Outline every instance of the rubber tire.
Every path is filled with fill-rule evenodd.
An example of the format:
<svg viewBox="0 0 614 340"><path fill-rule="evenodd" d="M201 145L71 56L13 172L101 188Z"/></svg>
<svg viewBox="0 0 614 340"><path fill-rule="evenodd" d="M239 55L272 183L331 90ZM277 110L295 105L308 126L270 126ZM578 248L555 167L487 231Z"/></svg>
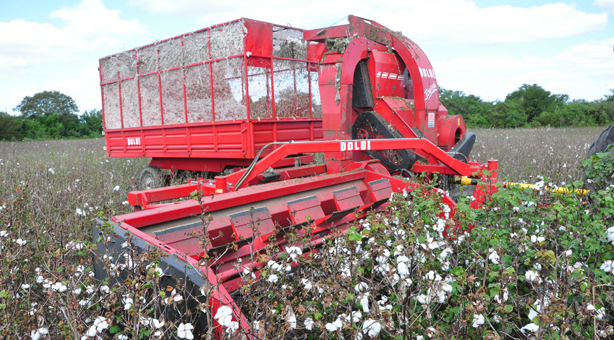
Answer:
<svg viewBox="0 0 614 340"><path fill-rule="evenodd" d="M587 159L594 155L598 153L605 152L610 145L614 144L614 124L612 124L602 132L596 140L596 141L592 143L587 154L586 160Z"/></svg>
<svg viewBox="0 0 614 340"><path fill-rule="evenodd" d="M146 166L141 172L139 176L139 190L148 190L157 188L162 187L164 183L164 179L161 172L159 168L154 166Z"/></svg>
<svg viewBox="0 0 614 340"><path fill-rule="evenodd" d="M598 153L606 152L610 145L614 144L614 124L612 124L602 132L596 140L590 146L585 159L590 159L594 155ZM588 183L586 175L583 181L585 181L584 188L590 190L592 193L604 188L597 187L595 184ZM610 154L614 153L614 149L609 151ZM591 197L589 194L589 199Z"/></svg>

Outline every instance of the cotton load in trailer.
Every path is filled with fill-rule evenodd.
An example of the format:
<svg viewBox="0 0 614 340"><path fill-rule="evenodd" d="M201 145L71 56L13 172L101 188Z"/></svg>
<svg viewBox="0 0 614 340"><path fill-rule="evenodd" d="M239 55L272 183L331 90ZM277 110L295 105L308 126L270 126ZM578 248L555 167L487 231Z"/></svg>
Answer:
<svg viewBox="0 0 614 340"><path fill-rule="evenodd" d="M318 60L308 53L307 43L303 38L303 30L249 19L239 19L140 47L100 59L100 76L106 151L108 157L152 157L149 169L155 181L160 169L185 170L218 173L229 167L243 167L249 165L261 147L270 142L322 140L322 114L318 83ZM288 166L311 161L313 157L303 156L298 159L281 160L276 166Z"/></svg>

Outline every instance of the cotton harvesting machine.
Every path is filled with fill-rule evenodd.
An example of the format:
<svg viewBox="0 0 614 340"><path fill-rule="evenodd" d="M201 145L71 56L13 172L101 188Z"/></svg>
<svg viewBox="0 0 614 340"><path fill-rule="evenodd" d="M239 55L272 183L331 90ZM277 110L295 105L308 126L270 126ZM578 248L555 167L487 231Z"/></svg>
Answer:
<svg viewBox="0 0 614 340"><path fill-rule="evenodd" d="M289 228L310 233L313 248L325 242L334 231L345 232L352 223L386 206L392 193L414 190L413 174L439 175L441 189L451 191L454 181L477 182L472 203L476 209L497 181L497 160L480 165L469 158L476 136L466 131L462 116L451 116L440 102L436 76L427 56L413 41L373 21L349 15L348 24L319 29L305 30L248 19L239 19L100 59L101 90L107 154L111 157L152 157L151 163L140 178L148 183L145 190L128 193L128 200L136 212L113 217L111 223L118 240L102 245L97 224L93 228L94 243L121 255L123 241L131 235L140 249L159 248L170 255L162 264L168 286L185 277L185 289L199 296L200 286L219 286L208 298L213 316L221 306L230 306L241 333L251 338L251 324L232 297L244 284L241 274L246 267L258 276L262 265L250 256L272 245L282 250L289 245L282 232ZM161 183L160 168L208 173L183 185L155 187ZM104 280L105 271L99 261L95 267L96 277ZM443 198L454 214L455 201L448 195ZM204 211L208 218L205 234L200 214ZM201 333L207 326L204 321L193 326ZM177 200L197 193L202 199ZM204 268L201 264L204 258L216 259ZM217 332L224 331L216 322ZM242 258L242 268L235 265Z"/></svg>

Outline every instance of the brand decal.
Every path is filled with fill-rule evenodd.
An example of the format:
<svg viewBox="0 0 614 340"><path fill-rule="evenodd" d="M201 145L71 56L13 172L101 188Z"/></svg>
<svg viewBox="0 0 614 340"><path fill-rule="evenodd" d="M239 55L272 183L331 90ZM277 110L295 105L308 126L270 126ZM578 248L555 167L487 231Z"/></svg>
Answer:
<svg viewBox="0 0 614 340"><path fill-rule="evenodd" d="M434 70L432 69L419 68L420 73L422 77L436 78L435 75Z"/></svg>
<svg viewBox="0 0 614 340"><path fill-rule="evenodd" d="M135 145L141 145L141 139L140 137L137 137L133 138L127 138L127 144L128 146Z"/></svg>
<svg viewBox="0 0 614 340"><path fill-rule="evenodd" d="M371 148L370 141L353 141L351 142L340 142L340 151L362 151L371 150Z"/></svg>
<svg viewBox="0 0 614 340"><path fill-rule="evenodd" d="M432 83L430 87L427 89L426 89L424 93L425 97L425 101L428 101L433 94L437 91L437 87L435 83Z"/></svg>
<svg viewBox="0 0 614 340"><path fill-rule="evenodd" d="M435 116L435 112L428 112L428 127L430 128L434 127Z"/></svg>
<svg viewBox="0 0 614 340"><path fill-rule="evenodd" d="M381 72L377 72L376 75L377 78L387 79L396 80L404 80L405 78L404 76L396 74L396 73Z"/></svg>

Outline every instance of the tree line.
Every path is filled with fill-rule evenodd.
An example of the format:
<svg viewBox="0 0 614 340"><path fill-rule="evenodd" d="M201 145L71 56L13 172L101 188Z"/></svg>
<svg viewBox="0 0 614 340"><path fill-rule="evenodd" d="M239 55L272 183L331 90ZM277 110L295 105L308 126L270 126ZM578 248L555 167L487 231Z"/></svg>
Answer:
<svg viewBox="0 0 614 340"><path fill-rule="evenodd" d="M488 102L473 94L468 95L461 91L456 91L439 88L441 102L448 110L450 115L461 115L468 127L512 128L549 126L554 127L567 127L604 126L614 122L614 88L604 98L591 101L581 99L571 100L567 94L554 94L538 85L523 84L515 91L507 95L504 101ZM26 96L13 111L18 112L18 116L10 115L6 112L0 111L0 140L12 141L81 138L96 138L102 136L102 110L86 110L82 115L76 115L79 111L75 101L68 95L55 91L44 91L31 96Z"/></svg>
<svg viewBox="0 0 614 340"><path fill-rule="evenodd" d="M567 94L553 94L536 84L524 84L515 91L507 95L504 101L487 102L474 95L468 95L461 91L448 90L440 87L440 101L448 110L450 115L461 115L468 127L512 128L549 126L554 127L573 127L602 126L611 124L614 120L614 89L603 98L592 101L582 99L570 100Z"/></svg>
<svg viewBox="0 0 614 340"><path fill-rule="evenodd" d="M56 91L44 91L31 96L24 97L20 104L12 110L21 114L17 116L10 115L6 112L0 111L0 141L44 140L49 139L96 138L102 136L102 110L87 110L82 114L78 116L79 110L74 100L69 96Z"/></svg>

